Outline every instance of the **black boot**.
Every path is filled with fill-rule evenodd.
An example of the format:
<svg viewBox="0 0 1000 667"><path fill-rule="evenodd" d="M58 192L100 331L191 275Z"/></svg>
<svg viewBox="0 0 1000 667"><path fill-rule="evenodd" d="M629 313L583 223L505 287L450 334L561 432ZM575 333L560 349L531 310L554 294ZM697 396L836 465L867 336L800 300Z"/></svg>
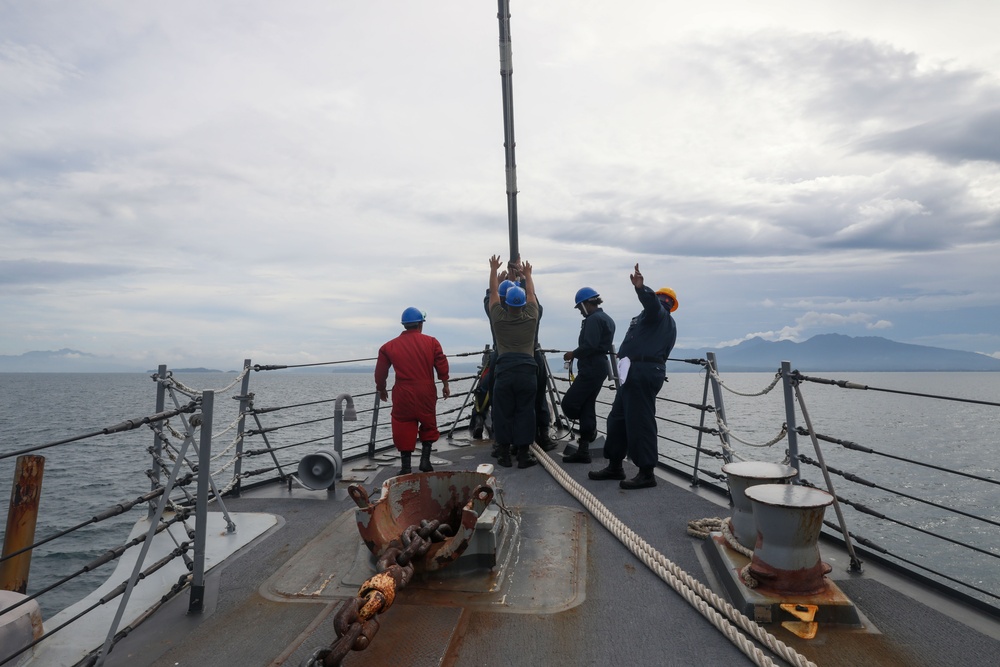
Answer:
<svg viewBox="0 0 1000 667"><path fill-rule="evenodd" d="M512 463L510 449L510 445L501 444L497 446L497 464L502 467L512 467Z"/></svg>
<svg viewBox="0 0 1000 667"><path fill-rule="evenodd" d="M535 441L544 452L553 451L558 445L550 439L548 426L539 426L536 431Z"/></svg>
<svg viewBox="0 0 1000 667"><path fill-rule="evenodd" d="M411 463L411 452L407 451L403 452L400 452L401 462L401 468L398 474L401 475L409 474L412 472Z"/></svg>
<svg viewBox="0 0 1000 667"><path fill-rule="evenodd" d="M432 448L432 442L422 442L422 448L421 457L419 465L419 470L422 472L432 472L433 468L431 464L430 459Z"/></svg>
<svg viewBox="0 0 1000 667"><path fill-rule="evenodd" d="M473 439L480 440L482 439L485 419L481 414L474 414L471 419L470 426Z"/></svg>
<svg viewBox="0 0 1000 667"><path fill-rule="evenodd" d="M623 489L637 489L653 487L657 485L652 466L644 466L639 469L638 473L633 479L620 481L619 486Z"/></svg>
<svg viewBox="0 0 1000 667"><path fill-rule="evenodd" d="M531 454L529 446L524 446L517 448L517 468L526 468L534 466L538 463L537 459Z"/></svg>
<svg viewBox="0 0 1000 667"><path fill-rule="evenodd" d="M565 463L591 463L591 457L589 451L589 445L592 439L585 439L582 435L579 440L576 452L569 454L564 454L561 460Z"/></svg>
<svg viewBox="0 0 1000 667"><path fill-rule="evenodd" d="M609 460L607 466L600 470L588 472L588 477L593 480L625 480L625 473L622 465L622 461L617 461Z"/></svg>

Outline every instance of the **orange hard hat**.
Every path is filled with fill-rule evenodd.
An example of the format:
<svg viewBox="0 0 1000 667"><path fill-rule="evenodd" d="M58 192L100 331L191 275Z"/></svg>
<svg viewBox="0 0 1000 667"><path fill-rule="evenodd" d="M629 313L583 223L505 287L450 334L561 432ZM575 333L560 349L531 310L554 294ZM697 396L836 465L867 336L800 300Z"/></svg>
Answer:
<svg viewBox="0 0 1000 667"><path fill-rule="evenodd" d="M674 290L668 287L662 287L656 291L656 295L664 295L669 297L672 301L672 305L670 309L670 313L676 311L679 305L676 294Z"/></svg>

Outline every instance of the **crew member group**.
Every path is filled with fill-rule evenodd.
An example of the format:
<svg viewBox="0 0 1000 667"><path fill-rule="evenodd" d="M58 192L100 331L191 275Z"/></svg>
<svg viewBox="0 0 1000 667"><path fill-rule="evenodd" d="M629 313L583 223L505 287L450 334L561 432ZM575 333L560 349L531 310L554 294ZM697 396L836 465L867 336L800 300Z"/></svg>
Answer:
<svg viewBox="0 0 1000 667"><path fill-rule="evenodd" d="M636 263L629 279L642 309L630 322L617 353L618 367L612 367L615 321L603 310L600 292L589 286L581 287L574 296L574 305L583 317L576 346L562 355L569 368L575 361L579 371L560 401L565 416L578 423L577 447L563 453L563 463L592 463L590 447L598 437L597 397L610 377L616 376L618 387L605 423L604 468L589 471L588 478L595 481L615 480L625 490L656 487L657 438L656 399L665 381L665 365L677 338L674 316L679 301L674 290L666 286L653 291ZM533 442L546 452L556 447L549 434L550 418L544 394L548 380L538 339L540 311L531 264L518 259L508 263L504 271L499 256L489 258L488 290L484 303L494 342L488 365L489 380L480 390L480 408L491 415L494 444L492 454L500 467L530 468L538 463L530 449ZM376 390L383 401L389 400L387 381L390 367L395 371L391 416L393 441L401 459L400 475L412 473L411 457L418 441L422 445L419 471L432 472L431 447L439 437L436 421L437 379L442 385L442 398L450 397L448 362L437 339L422 332L427 315L415 307L407 307L401 317L403 333L381 346L375 372ZM639 470L629 480L623 464L627 457ZM486 416L478 411L476 437L480 434Z"/></svg>

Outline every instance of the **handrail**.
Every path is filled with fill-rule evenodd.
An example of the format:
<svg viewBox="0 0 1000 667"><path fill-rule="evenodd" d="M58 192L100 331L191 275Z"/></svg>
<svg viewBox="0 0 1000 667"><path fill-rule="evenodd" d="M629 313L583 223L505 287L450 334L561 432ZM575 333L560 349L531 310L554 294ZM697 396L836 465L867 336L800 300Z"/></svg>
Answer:
<svg viewBox="0 0 1000 667"><path fill-rule="evenodd" d="M185 515L200 501L219 503L229 494L238 494L244 480L293 479L296 462L332 437L330 404L343 383L330 382L314 400L304 400L301 393L286 403L255 407L277 395L249 373L231 394L214 396L215 422L241 424L247 416L257 421L253 430L238 426L233 443L212 462L214 479L201 494L189 489L197 470L176 474L176 487L158 486L128 502L110 501L108 508L93 511L69 528L50 530L30 548L40 550L102 520L120 523L132 512L166 501ZM768 457L783 462L791 460L784 448L749 450L740 443L762 440L761 433L772 435L786 424L787 414L779 393L737 391L738 398L729 400L727 418L708 391L717 381L719 389L732 390L737 381L722 376L723 371L707 360L669 360L700 365L696 391L704 396L677 394L676 383L667 383L657 401L661 465L687 476L695 484L725 485L720 466L733 457ZM930 540L939 540L944 546L987 557L983 546L940 530L930 530L898 515L898 503L887 503L888 509L870 511L869 490L929 506L956 521L983 521L992 527L1000 523L952 505L946 500L921 498L917 490L900 491L887 484L871 484L858 470L870 467L870 456L882 458L902 471L919 470L956 476L964 484L1000 484L988 476L892 453L884 446L877 448L818 432L815 439L836 445L835 465L826 466L844 488L834 489L845 510L846 538L862 546L865 556L912 565L919 557L905 551L905 541L881 528L891 523L897 531L913 531ZM195 389L196 400L181 400L192 388L172 387L170 371L154 374L158 390L175 406L165 411L162 402L152 414L0 456L0 461L40 448L58 449L93 438L126 438L140 426L150 428L160 452L149 446L154 479L170 477L171 468L181 469L199 458L177 446L206 426L201 408L205 392ZM371 419L343 431L345 460L374 457L385 464L384 454L394 454L388 416L371 383L354 394L357 414L371 415ZM452 400L439 402L439 430L449 437L469 424L466 416L481 372L452 379ZM933 568L928 576L936 577L953 590L971 590L978 600L1000 599L1000 592ZM824 419L824 430L831 430L829 418L812 402L825 386L843 389L846 382L800 375L788 373L793 381L813 383L807 398L816 419ZM561 396L571 379L550 372L553 405L561 405ZM956 399L908 391L879 388L880 395L952 401ZM615 385L609 382L599 395L599 411L607 412L615 395ZM244 462L260 456L270 457L272 464L243 469ZM991 401L965 400L970 408L987 410L1000 405ZM274 365L255 365L246 360L245 369L273 369ZM55 587L43 582L39 595L51 595ZM793 428L790 432L811 438L811 429ZM79 576L90 575L100 564L88 565ZM796 456L794 461L812 465L812 457ZM451 356L483 356L481 350ZM883 546L863 534L877 534ZM704 422L709 414L717 420L715 424ZM174 594L190 589L182 585Z"/></svg>

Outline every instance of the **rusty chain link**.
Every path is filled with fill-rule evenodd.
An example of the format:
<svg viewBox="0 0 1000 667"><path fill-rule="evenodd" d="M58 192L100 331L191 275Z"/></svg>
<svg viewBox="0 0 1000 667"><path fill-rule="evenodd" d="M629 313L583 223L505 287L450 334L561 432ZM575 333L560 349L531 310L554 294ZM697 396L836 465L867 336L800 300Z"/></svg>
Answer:
<svg viewBox="0 0 1000 667"><path fill-rule="evenodd" d="M300 667L338 667L350 651L360 651L367 648L380 627L377 617L391 607L398 591L407 585L412 578L414 571L413 560L425 555L433 543L443 541L455 532L450 526L437 520L422 520L419 527L412 525L405 529L398 538L392 540L376 561L376 574L362 584L356 597L345 602L334 617L333 624L338 638L328 647L318 648L302 663Z"/></svg>

